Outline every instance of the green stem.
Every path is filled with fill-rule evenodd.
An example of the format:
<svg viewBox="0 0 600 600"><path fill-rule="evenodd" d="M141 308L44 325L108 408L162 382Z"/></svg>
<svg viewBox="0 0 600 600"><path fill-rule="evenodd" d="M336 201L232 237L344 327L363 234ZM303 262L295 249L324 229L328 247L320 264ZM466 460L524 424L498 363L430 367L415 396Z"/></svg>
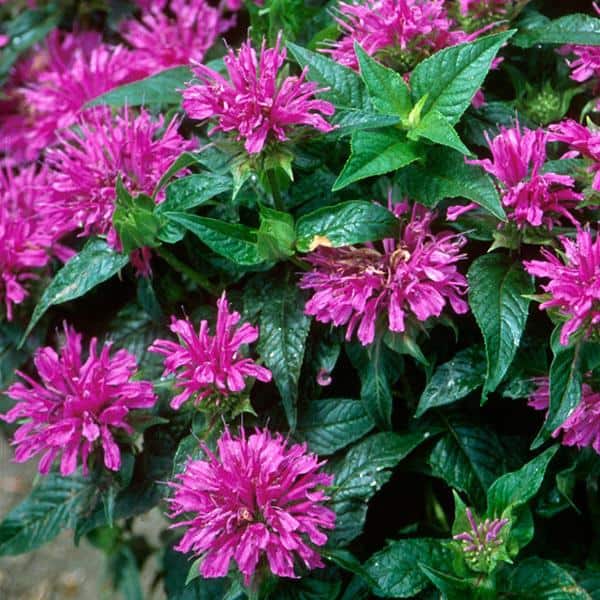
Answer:
<svg viewBox="0 0 600 600"><path fill-rule="evenodd" d="M285 209L283 201L281 195L278 182L274 170L270 169L267 172L267 176L275 208L280 211L284 211Z"/></svg>
<svg viewBox="0 0 600 600"><path fill-rule="evenodd" d="M182 274L183 274L199 286L214 296L218 296L220 292L208 279L177 258L172 252L161 246L153 250L173 268Z"/></svg>

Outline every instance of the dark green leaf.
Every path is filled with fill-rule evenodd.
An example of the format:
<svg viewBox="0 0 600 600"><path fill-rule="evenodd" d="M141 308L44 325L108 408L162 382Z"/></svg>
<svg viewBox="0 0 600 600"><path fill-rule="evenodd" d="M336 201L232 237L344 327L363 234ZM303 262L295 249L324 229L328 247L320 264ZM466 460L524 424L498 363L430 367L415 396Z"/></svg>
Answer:
<svg viewBox="0 0 600 600"><path fill-rule="evenodd" d="M487 360L487 370L482 399L497 388L514 358L520 343L527 319L530 300L524 296L535 292L531 276L525 273L520 261L514 261L508 256L498 253L490 253L477 258L472 264L468 272L469 292L469 304L483 335Z"/></svg>
<svg viewBox="0 0 600 600"><path fill-rule="evenodd" d="M532 23L533 27L522 27L511 42L521 48L528 48L540 44L575 44L600 46L600 19L582 14L571 14L552 21L544 18Z"/></svg>
<svg viewBox="0 0 600 600"><path fill-rule="evenodd" d="M473 41L443 49L416 66L410 78L413 99L415 102L427 94L427 99L423 112L426 113L434 109L444 116L451 124L455 124L470 104L473 97L482 84L490 68L492 62L502 45L513 35L514 31L509 31L478 38Z"/></svg>
<svg viewBox="0 0 600 600"><path fill-rule="evenodd" d="M337 125L334 134L339 135L343 135L364 129L373 129L393 126L398 124L400 120L399 116L376 113L372 110L346 109L340 109L331 119L331 124Z"/></svg>
<svg viewBox="0 0 600 600"><path fill-rule="evenodd" d="M308 576L304 577L300 580L280 579L278 586L271 597L280 600L331 600L337 598L340 591L342 583L339 578L332 581L327 580L323 580Z"/></svg>
<svg viewBox="0 0 600 600"><path fill-rule="evenodd" d="M169 184L166 189L166 201L156 206L156 213L160 214L171 211L179 211L184 212L201 205L219 194L224 193L232 189L232 180L228 177L208 172L191 175L178 179Z"/></svg>
<svg viewBox="0 0 600 600"><path fill-rule="evenodd" d="M434 109L423 116L417 125L408 132L408 138L412 140L416 141L420 138L424 138L436 144L446 146L459 152L464 155L470 155L472 154L462 141L454 128L444 116Z"/></svg>
<svg viewBox="0 0 600 600"><path fill-rule="evenodd" d="M349 201L321 208L305 215L299 219L296 226L297 248L303 252L310 251L321 245L337 247L373 241L397 235L399 227L398 219L386 208L376 203L363 201Z"/></svg>
<svg viewBox="0 0 600 600"><path fill-rule="evenodd" d="M143 595L139 571L135 556L129 546L122 545L115 554L111 555L108 560L108 567L114 589L120 592L125 599L129 600L143 600Z"/></svg>
<svg viewBox="0 0 600 600"><path fill-rule="evenodd" d="M113 276L128 263L128 256L116 252L110 248L104 240L96 239L90 239L80 253L69 260L57 273L46 289L34 310L30 321L24 335L26 337L44 314L51 306L81 297L96 286Z"/></svg>

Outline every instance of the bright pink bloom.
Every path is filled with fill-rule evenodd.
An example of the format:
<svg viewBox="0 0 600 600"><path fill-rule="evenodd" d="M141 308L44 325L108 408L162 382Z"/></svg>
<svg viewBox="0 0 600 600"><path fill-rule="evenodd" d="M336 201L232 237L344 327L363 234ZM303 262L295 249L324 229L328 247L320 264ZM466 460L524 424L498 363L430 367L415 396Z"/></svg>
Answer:
<svg viewBox="0 0 600 600"><path fill-rule="evenodd" d="M148 350L164 355L165 375L176 373L177 387L182 387L183 391L172 399L170 407L177 409L194 395L194 404L198 404L207 397L215 394L217 405L220 397L224 398L233 393L241 392L246 386L245 378L252 377L264 382L271 381L271 372L264 367L257 365L252 359L240 357L240 346L255 342L259 336L258 329L246 323L238 326L241 316L237 311L230 312L225 292L217 302L218 312L214 337L210 335L208 321L202 320L197 334L189 319L177 319L173 316L170 328L178 337L179 343L164 339L157 339Z"/></svg>
<svg viewBox="0 0 600 600"><path fill-rule="evenodd" d="M565 422L552 433L553 437L557 437L563 432L562 444L569 446L586 447L590 446L600 455L600 392L594 392L590 386L584 383L582 387L580 403L569 415ZM533 381L538 385L527 404L538 410L547 410L549 406L550 396L549 381L548 377L536 377Z"/></svg>
<svg viewBox="0 0 600 600"><path fill-rule="evenodd" d="M297 125L306 125L323 132L331 131L333 127L321 116L334 114L334 107L331 103L313 98L321 90L315 82L305 82L306 68L299 77L290 76L278 82L277 78L286 58L286 48L281 49L281 35L273 48L267 49L263 40L259 58L249 41L244 42L236 55L231 48L224 60L229 76L230 82L214 70L200 64L195 64L193 71L202 83L189 85L183 92L183 107L190 117L199 120L217 118L218 123L208 134L218 131L237 133L236 140L245 140L245 147L248 153L259 153L267 142L270 134L279 141L287 141L290 128Z"/></svg>
<svg viewBox="0 0 600 600"><path fill-rule="evenodd" d="M462 236L444 232L437 234L431 233L430 226L436 214L415 203L410 219L404 223L399 239L387 239L382 242L383 252L372 246L358 248L353 246L338 248L321 247L304 258L315 267L303 275L299 284L301 288L314 290L314 294L305 307L306 314L315 316L318 321L339 326L347 324L346 340L350 340L355 330L362 345L368 345L374 341L377 317L387 314L388 329L395 332L404 332L407 327L407 318L422 321L434 316L439 316L448 302L457 314L468 312L468 304L461 298L467 287L467 280L457 271L456 263L466 256L459 251L466 241ZM397 206L397 215L407 210L406 204Z"/></svg>
<svg viewBox="0 0 600 600"><path fill-rule="evenodd" d="M175 549L183 553L192 552L203 557L199 572L205 578L226 577L232 557L244 577L248 586L260 560L264 556L271 570L276 576L296 578L294 563L298 558L308 570L324 566L313 546L323 546L327 540L326 530L335 528L335 512L322 505L328 498L322 488L332 484L333 477L318 471L324 462L308 451L305 444L290 444L279 434L273 436L267 429L255 431L247 437L242 430L240 438L232 437L227 429L217 443L217 457L204 445L207 460L190 460L178 481L170 484L176 491L169 501L172 509L171 518L187 513L188 519L173 526L186 526L185 534Z"/></svg>
<svg viewBox="0 0 600 600"><path fill-rule="evenodd" d="M559 141L570 145L570 151L562 158L572 158L580 155L590 160L591 164L588 167L588 171L594 174L594 178L592 184L592 188L597 191L600 191L600 133L591 131L586 127L571 119L568 119L560 123L554 124L549 126L549 141Z"/></svg>
<svg viewBox="0 0 600 600"><path fill-rule="evenodd" d="M113 119L108 111L99 108L78 121L78 128L64 131L59 136L60 144L48 151L47 157L49 166L54 170L51 179L52 195L45 209L52 218L71 230L81 230L84 236L95 234L108 234L109 244L118 249L120 244L112 224L112 218L116 204L116 183L120 177L124 186L133 196L142 193L151 195L160 178L180 154L195 147L195 142L183 139L177 131L178 122L175 118L164 129L164 117L153 120L148 112L142 110L137 117L126 110ZM158 196L157 203L165 197Z"/></svg>
<svg viewBox="0 0 600 600"><path fill-rule="evenodd" d="M13 312L13 305L22 303L28 294L26 287L27 281L38 278L37 271L47 265L53 255L65 260L70 256L70 252L56 242L63 231L39 209L39 202L48 192L48 173L45 167L38 171L35 164L21 169L16 175L11 168L0 169L0 301L5 302L7 319L12 320Z"/></svg>
<svg viewBox="0 0 600 600"><path fill-rule="evenodd" d="M509 218L517 223L520 228L528 224L536 227L544 224L550 228L555 223L558 215L563 216L573 223L578 223L569 211L584 197L572 189L575 184L574 179L568 176L551 173L542 173L542 168L546 160L546 143L549 137L542 129L533 130L524 129L523 134L518 124L512 129L500 128L500 133L492 140L486 135L493 159L469 160L469 164L479 165L499 180L504 206L509 209Z"/></svg>
<svg viewBox="0 0 600 600"><path fill-rule="evenodd" d="M133 19L126 20L120 29L123 36L135 50L134 57L138 67L150 74L175 66L186 65L191 61L202 62L207 51L214 43L219 35L228 29L233 24L231 19L224 19L218 9L211 6L204 0L172 0L169 6L171 17L164 12L164 2L152 4L142 16L141 21Z"/></svg>
<svg viewBox="0 0 600 600"><path fill-rule="evenodd" d="M575 59L566 61L568 65L572 69L571 76L572 80L582 83L591 79L598 79L600 76L600 47L596 46L566 45L559 50L560 54L565 56L574 55Z"/></svg>
<svg viewBox="0 0 600 600"><path fill-rule="evenodd" d="M27 420L16 430L12 444L16 446L15 458L16 462L24 462L42 452L39 468L40 473L47 474L56 458L60 455L60 472L64 477L74 472L80 457L84 475L88 472L88 458L91 452L97 449L103 453L105 467L117 472L121 465L120 451L114 437L120 429L131 436L133 429L127 420L131 410L152 408L156 400L151 381L131 381L137 370L136 358L125 350L120 350L110 357L111 343L105 344L97 354L98 339L91 338L87 360L82 359L82 336L65 323L65 340L59 356L52 347L42 347L36 351L34 361L41 383L20 372L16 372L24 380L10 386L6 395L19 402L1 418L8 422Z"/></svg>
<svg viewBox="0 0 600 600"><path fill-rule="evenodd" d="M561 329L560 343L567 346L571 334L581 329L585 335L595 326L600 323L600 236L596 233L596 240L589 229L579 229L575 240L564 237L560 237L564 250L564 259L562 260L545 248L540 251L546 260L524 261L525 269L532 275L551 280L541 288L552 297L540 305L540 309L557 309L567 320Z"/></svg>

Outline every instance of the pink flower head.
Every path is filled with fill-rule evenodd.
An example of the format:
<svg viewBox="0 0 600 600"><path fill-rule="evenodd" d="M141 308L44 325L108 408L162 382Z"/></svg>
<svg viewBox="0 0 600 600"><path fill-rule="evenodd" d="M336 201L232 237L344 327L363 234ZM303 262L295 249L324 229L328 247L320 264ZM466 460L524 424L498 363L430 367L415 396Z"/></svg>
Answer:
<svg viewBox="0 0 600 600"><path fill-rule="evenodd" d="M78 121L78 129L64 131L59 135L60 144L48 151L48 163L54 171L51 181L52 195L46 209L53 219L71 230L82 230L82 235L107 234L112 246L116 248L120 245L112 225L112 218L116 203L116 183L120 177L128 192L135 196L140 193L151 195L162 175L182 152L195 148L195 142L183 139L177 131L178 121L174 118L165 129L163 116L153 121L149 113L143 110L136 116L125 110L113 119L107 110L97 109ZM164 196L158 196L157 201L161 201Z"/></svg>
<svg viewBox="0 0 600 600"><path fill-rule="evenodd" d="M499 135L491 140L486 136L492 155L492 159L468 160L469 164L479 165L499 180L504 206L510 210L508 217L520 227L529 224L535 227L545 224L549 228L556 222L556 215L563 216L576 225L576 220L568 210L584 197L572 189L575 184L574 178L564 175L540 172L546 160L546 143L549 137L542 129L521 131L519 124L509 130L501 126Z"/></svg>
<svg viewBox="0 0 600 600"><path fill-rule="evenodd" d="M172 16L168 16L163 9L162 3L151 5L142 16L141 21L133 19L126 20L120 29L123 36L135 50L134 55L138 67L150 74L175 66L186 65L191 61L202 62L207 51L214 43L219 35L228 29L232 24L232 19L223 19L219 10L211 6L204 0L172 0L169 7Z"/></svg>
<svg viewBox="0 0 600 600"><path fill-rule="evenodd" d="M500 543L499 536L502 529L505 525L509 523L509 519L496 519L492 520L488 519L478 524L470 508L466 508L466 514L471 526L471 530L453 536L453 539L463 542L463 548L466 553L483 553L490 545L496 545Z"/></svg>
<svg viewBox="0 0 600 600"><path fill-rule="evenodd" d="M27 282L38 277L37 271L46 266L53 255L65 260L70 256L69 250L56 243L62 232L39 208L39 199L47 193L48 182L47 169L37 170L35 165L22 168L16 175L11 168L0 168L0 301L5 302L7 319L12 320L14 304L21 304L28 294L26 287Z"/></svg>
<svg viewBox="0 0 600 600"><path fill-rule="evenodd" d="M179 343L164 339L157 339L148 350L164 355L165 375L176 373L177 387L182 387L183 391L172 399L171 408L178 409L191 397L196 396L194 403L198 404L207 397L216 394L218 405L219 397L224 398L233 393L241 392L246 387L245 378L252 377L264 382L271 381L271 372L264 367L257 365L252 359L240 357L240 346L255 342L259 335L258 329L246 323L238 326L241 316L237 311L230 312L225 292L217 302L218 312L214 337L209 334L208 321L202 320L197 334L189 319L177 319L173 316L170 328L178 337Z"/></svg>
<svg viewBox="0 0 600 600"><path fill-rule="evenodd" d="M540 309L557 309L567 320L561 330L560 343L568 346L570 335L581 329L586 336L593 327L600 323L600 236L596 233L595 237L589 229L579 228L575 241L565 237L560 237L564 251L562 260L546 249L540 250L545 260L524 261L524 267L532 275L550 280L541 289L550 294L551 298L540 305Z"/></svg>
<svg viewBox="0 0 600 600"><path fill-rule="evenodd" d="M568 119L560 123L554 124L549 126L549 141L559 141L569 145L571 150L562 158L572 158L580 155L590 160L591 164L588 167L588 171L594 175L592 186L595 191L600 191L600 132L591 132L593 131L571 119Z"/></svg>
<svg viewBox="0 0 600 600"><path fill-rule="evenodd" d="M60 472L64 477L74 472L80 457L84 475L88 472L88 457L94 449L102 450L105 468L118 472L121 465L120 451L114 437L119 429L130 435L134 432L127 419L131 410L152 408L156 400L151 381L132 381L137 369L136 358L125 350L120 350L110 357L111 343L105 344L101 351L97 353L98 339L91 338L87 360L83 361L82 350L82 336L65 323L64 327L65 339L59 355L52 347L42 347L36 351L34 361L41 383L18 371L23 382L13 383L6 393L9 397L19 402L8 412L0 417L7 422L26 421L16 430L12 444L16 446L15 458L16 462L25 462L35 455L43 453L38 467L41 474L47 474L56 458L60 455Z"/></svg>
<svg viewBox="0 0 600 600"><path fill-rule="evenodd" d="M278 74L286 58L286 49L281 47L281 35L279 35L275 47L267 49L263 40L259 58L248 39L235 54L231 48L224 60L229 76L229 81L213 70L201 64L195 64L193 71L202 83L189 85L183 92L183 107L190 117L198 120L217 118L218 123L208 134L218 131L229 132L235 131L237 140L244 139L247 152L251 154L259 153L268 142L269 134L279 141L286 141L291 127L295 125L306 125L323 132L331 131L333 127L322 117L334 114L334 107L331 103L313 98L315 94L322 91L315 82L305 82L306 67L299 77L290 76L278 82Z"/></svg>
<svg viewBox="0 0 600 600"><path fill-rule="evenodd" d="M468 306L462 298L467 286L466 278L457 271L456 263L466 256L459 251L466 241L462 236L444 232L437 234L431 232L430 225L436 214L415 203L410 219L404 223L399 239L387 239L383 241L383 252L371 246L358 248L353 246L338 248L321 247L304 258L313 265L313 270L303 275L300 282L300 288L314 290L314 294L305 307L305 313L316 317L318 321L338 326L347 324L346 340L350 340L355 329L361 343L366 346L374 341L377 317L387 313L388 326L391 331L402 332L407 328L406 318L422 321L434 316L439 316L447 303L459 314L467 312ZM407 210L406 204L397 206L397 215Z"/></svg>
<svg viewBox="0 0 600 600"><path fill-rule="evenodd" d="M185 469L171 485L175 492L170 501L172 518L182 514L188 515L187 520L177 523L174 527L186 526L185 534L175 549L183 553L192 552L203 557L199 573L208 579L227 575L231 559L235 560L248 586L260 560L265 558L270 569L276 576L296 578L294 564L298 558L308 570L324 566L313 545L322 546L327 540L326 530L335 528L335 512L322 505L328 498L322 488L332 484L333 477L318 471L324 462L308 451L305 444L289 444L281 435L258 429L247 437L242 430L240 438L232 437L227 429L217 443L217 456L204 446L207 460L190 460Z"/></svg>
<svg viewBox="0 0 600 600"><path fill-rule="evenodd" d="M600 455L600 392L594 392L590 386L584 383L582 386L580 403L569 415L565 422L556 429L552 435L556 438L563 432L562 444L581 448L590 446ZM538 410L547 410L549 406L550 396L549 381L548 377L536 377L533 381L538 385L527 404Z"/></svg>

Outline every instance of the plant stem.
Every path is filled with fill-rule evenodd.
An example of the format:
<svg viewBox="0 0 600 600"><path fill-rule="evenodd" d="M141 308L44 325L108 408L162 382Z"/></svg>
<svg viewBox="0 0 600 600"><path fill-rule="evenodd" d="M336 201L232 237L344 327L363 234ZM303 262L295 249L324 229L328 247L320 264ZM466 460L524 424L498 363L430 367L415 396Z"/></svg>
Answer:
<svg viewBox="0 0 600 600"><path fill-rule="evenodd" d="M284 211L285 209L283 201L281 195L276 175L273 169L269 169L267 172L267 176L275 208L280 211Z"/></svg>
<svg viewBox="0 0 600 600"><path fill-rule="evenodd" d="M153 250L173 268L182 274L186 276L195 283L206 291L214 296L218 296L220 292L206 277L202 275L180 260L170 251L161 246Z"/></svg>

